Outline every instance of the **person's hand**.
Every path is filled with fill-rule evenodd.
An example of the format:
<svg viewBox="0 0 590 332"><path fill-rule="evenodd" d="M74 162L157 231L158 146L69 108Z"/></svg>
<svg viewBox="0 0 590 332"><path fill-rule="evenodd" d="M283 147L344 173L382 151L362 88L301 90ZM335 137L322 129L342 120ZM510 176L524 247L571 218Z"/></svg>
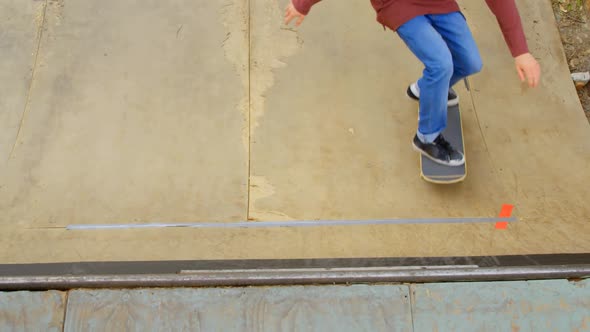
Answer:
<svg viewBox="0 0 590 332"><path fill-rule="evenodd" d="M515 63L517 71L521 81L523 82L527 81L530 87L537 87L540 81L541 71L540 66L536 59L529 53L525 53L515 58Z"/></svg>
<svg viewBox="0 0 590 332"><path fill-rule="evenodd" d="M285 24L288 25L294 19L296 19L295 24L296 26L300 26L304 19L305 19L305 15L302 14L297 11L292 2L287 6L285 13Z"/></svg>

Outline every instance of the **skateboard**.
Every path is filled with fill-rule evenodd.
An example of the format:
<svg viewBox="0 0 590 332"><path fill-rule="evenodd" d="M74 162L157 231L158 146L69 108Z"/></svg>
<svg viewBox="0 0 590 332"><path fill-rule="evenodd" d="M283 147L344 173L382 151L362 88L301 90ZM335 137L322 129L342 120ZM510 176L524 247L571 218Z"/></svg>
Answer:
<svg viewBox="0 0 590 332"><path fill-rule="evenodd" d="M467 163L461 166L447 166L438 164L427 158L422 155L420 155L421 176L425 181L438 184L451 184L463 181L467 176L466 167ZM443 132L444 137L450 142L452 146L456 147L460 152L465 153L461 116L458 104L457 106L448 107L447 127Z"/></svg>

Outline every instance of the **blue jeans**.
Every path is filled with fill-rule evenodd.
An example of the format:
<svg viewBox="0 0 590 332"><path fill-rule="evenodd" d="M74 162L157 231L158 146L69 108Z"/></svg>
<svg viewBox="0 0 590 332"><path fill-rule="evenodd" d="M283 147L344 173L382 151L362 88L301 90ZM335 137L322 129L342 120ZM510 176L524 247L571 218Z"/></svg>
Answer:
<svg viewBox="0 0 590 332"><path fill-rule="evenodd" d="M464 78L480 71L482 67L482 63L477 46L464 17L459 11L447 14L427 15L416 17L402 25L396 32L414 54L425 66L422 77L418 81L418 86L420 90L420 102L418 134L421 139L426 142L432 142L447 126L447 102L449 89Z"/></svg>

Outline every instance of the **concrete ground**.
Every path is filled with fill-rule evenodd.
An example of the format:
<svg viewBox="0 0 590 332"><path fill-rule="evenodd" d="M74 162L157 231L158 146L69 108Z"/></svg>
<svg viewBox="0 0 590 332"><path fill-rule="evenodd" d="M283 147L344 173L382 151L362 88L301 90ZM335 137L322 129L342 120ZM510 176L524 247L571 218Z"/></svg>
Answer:
<svg viewBox="0 0 590 332"><path fill-rule="evenodd" d="M309 286L258 288L95 290L75 290L68 292L0 293L0 326L11 331L285 331L590 331L590 285L587 281L574 283L560 280L527 282L421 284L401 285Z"/></svg>
<svg viewBox="0 0 590 332"><path fill-rule="evenodd" d="M283 0L166 1L0 0L0 185L0 263L147 260L354 257L404 257L576 253L590 253L590 171L590 132L571 80L549 1L525 0L519 2L531 50L544 67L541 87L533 91L521 85L495 20L483 1L460 1L479 46L486 68L470 79L471 91L459 86L468 161L468 178L462 185L432 186L419 178L418 158L409 145L416 126L417 105L403 97L406 86L418 77L422 68L396 36L376 23L368 2L325 1L317 6L299 30L282 25ZM254 229L135 229L70 231L67 225L263 221L317 219L496 217L503 204L513 204L518 222L496 231L493 223L481 223Z"/></svg>

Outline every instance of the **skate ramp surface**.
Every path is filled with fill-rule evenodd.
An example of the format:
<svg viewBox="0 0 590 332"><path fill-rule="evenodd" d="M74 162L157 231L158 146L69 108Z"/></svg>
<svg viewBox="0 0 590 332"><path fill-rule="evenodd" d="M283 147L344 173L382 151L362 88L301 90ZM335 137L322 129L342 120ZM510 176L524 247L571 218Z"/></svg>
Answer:
<svg viewBox="0 0 590 332"><path fill-rule="evenodd" d="M482 1L460 2L482 53L484 71L469 79L470 87L458 86L469 170L465 183L449 186L436 186L419 179L419 160L410 143L417 124L417 104L405 98L405 87L419 76L422 68L395 34L377 25L368 2L325 1L316 6L300 29L282 26L283 1L258 0L197 3L190 1L147 2L111 0L93 4L78 0L22 3L12 0L0 0L2 39L0 121L0 255L3 264L86 261L327 258L344 257L412 257L586 253L590 251L589 196L590 130L574 90L549 1L518 1L531 50L543 67L543 85L534 91L521 85L495 19ZM293 228L172 228L67 230L68 225L129 225L149 223L230 223L292 220ZM297 221L393 219L407 221L393 225L295 227ZM472 218L495 218L506 203L514 206L514 221L504 230L497 230L494 223L474 223ZM413 219L465 218L465 222L416 224Z"/></svg>

